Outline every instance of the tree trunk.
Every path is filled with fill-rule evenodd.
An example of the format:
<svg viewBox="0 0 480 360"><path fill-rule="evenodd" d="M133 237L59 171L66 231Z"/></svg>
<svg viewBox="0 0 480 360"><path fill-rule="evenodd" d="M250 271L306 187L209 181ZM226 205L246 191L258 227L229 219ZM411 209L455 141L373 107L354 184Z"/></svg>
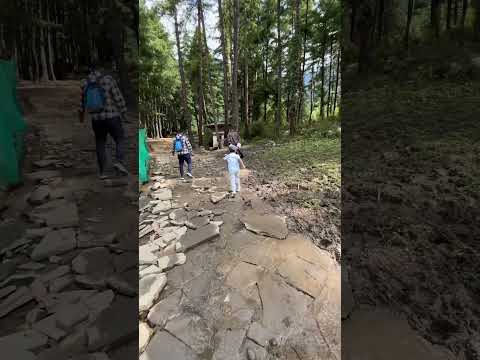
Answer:
<svg viewBox="0 0 480 360"><path fill-rule="evenodd" d="M248 59L247 61L248 55L245 59L244 81L244 108L245 112L244 115L245 127L245 131L246 137L250 137L249 128L249 78Z"/></svg>
<svg viewBox="0 0 480 360"><path fill-rule="evenodd" d="M405 47L408 51L409 47L409 43L410 33L411 24L413 16L414 2L414 0L409 0L408 3L407 23L406 28L404 41L405 43Z"/></svg>
<svg viewBox="0 0 480 360"><path fill-rule="evenodd" d="M277 95L276 102L275 125L275 134L276 138L280 138L281 116L282 89L282 53L281 30L281 0L277 0L277 53Z"/></svg>
<svg viewBox="0 0 480 360"><path fill-rule="evenodd" d="M304 110L304 91L305 93L304 84L305 71L306 59L307 36L308 18L309 4L309 0L306 0L306 7L305 18L303 40L303 54L302 63L299 82L298 85L299 99L298 103L297 118L297 125L303 120Z"/></svg>
<svg viewBox="0 0 480 360"><path fill-rule="evenodd" d="M356 26L357 16L357 8L358 6L356 2L355 1L352 5L350 20L351 25L350 30L350 41L353 42L354 42L354 38Z"/></svg>
<svg viewBox="0 0 480 360"><path fill-rule="evenodd" d="M334 57L333 52L333 46L334 38L335 37L331 36L330 51L329 73L328 82L328 88L327 107L327 118L331 113L331 99L332 79L332 73Z"/></svg>
<svg viewBox="0 0 480 360"><path fill-rule="evenodd" d="M44 30L43 26L40 26L39 31L40 29L40 51L41 61L42 73L41 78L40 78L42 82L46 82L49 81L48 73L48 69L46 56L45 45L46 47L45 41ZM42 1L39 1L39 19L42 19Z"/></svg>
<svg viewBox="0 0 480 360"><path fill-rule="evenodd" d="M220 142L220 135L218 129L218 116L214 112L215 107L215 103L212 88L213 81L212 81L210 60L209 51L206 34L206 30L204 16L203 5L202 0L198 0L201 8L201 23L203 31L202 30L203 36L203 40L202 55L206 61L206 65L208 77L208 82L207 87L208 91L209 99L211 103L211 112L214 119L214 126L218 145ZM207 108L205 104L205 112L207 112ZM207 116L204 118L207 119Z"/></svg>
<svg viewBox="0 0 480 360"><path fill-rule="evenodd" d="M341 51L341 48L340 45L338 50L337 57L337 66L335 76L335 88L334 92L333 111L333 115L335 115L335 113L337 106L337 99L339 82L340 74Z"/></svg>
<svg viewBox="0 0 480 360"><path fill-rule="evenodd" d="M230 82L229 70L228 49L225 36L225 28L223 10L222 4L222 0L218 0L219 23L222 54L223 66L223 87L224 109L224 120L225 128L228 128L229 122L230 107L229 90L229 80Z"/></svg>
<svg viewBox="0 0 480 360"><path fill-rule="evenodd" d="M436 38L440 38L440 0L431 0L431 25L433 29Z"/></svg>
<svg viewBox="0 0 480 360"><path fill-rule="evenodd" d="M321 79L320 100L320 114L322 121L325 117L325 65L325 61L327 42L327 32L326 25L323 31L324 31L323 38L322 50L321 69Z"/></svg>
<svg viewBox="0 0 480 360"><path fill-rule="evenodd" d="M379 0L378 20L377 33L377 41L381 41L383 36L384 28L385 5L385 0Z"/></svg>
<svg viewBox="0 0 480 360"><path fill-rule="evenodd" d="M239 128L239 114L238 91L238 73L239 41L240 8L240 4L239 0L234 0L234 14L233 19L234 23L233 40L233 63L232 86L232 123L234 130L238 132Z"/></svg>
<svg viewBox="0 0 480 360"><path fill-rule="evenodd" d="M197 6L198 28L198 34L199 48L201 53L200 56L199 76L198 93L199 111L198 116L198 132L199 146L203 146L203 129L205 109L205 102L203 88L204 83L203 80L204 63L203 50L202 23L201 25L202 16L201 15L203 11L201 1L197 1Z"/></svg>
<svg viewBox="0 0 480 360"><path fill-rule="evenodd" d="M371 64L373 48L372 43L372 35L375 25L375 14L368 3L364 3L361 9L362 11L358 25L359 41L359 73L367 72Z"/></svg>
<svg viewBox="0 0 480 360"><path fill-rule="evenodd" d="M314 101L315 81L315 63L312 63L311 75L310 94L310 106L309 119L308 124L309 122L309 128L312 124L312 117L314 106Z"/></svg>
<svg viewBox="0 0 480 360"><path fill-rule="evenodd" d="M48 62L52 81L56 82L56 78L54 68L55 56L54 51L52 46L51 33L50 29L48 28L46 29L47 33L47 39L49 55ZM51 23L50 22L50 12L48 0L46 4L47 12L46 14L47 18L47 22Z"/></svg>
<svg viewBox="0 0 480 360"><path fill-rule="evenodd" d="M456 26L458 22L458 14L459 6L458 1L460 0L455 0L454 5L454 25Z"/></svg>
<svg viewBox="0 0 480 360"><path fill-rule="evenodd" d="M266 86L268 79L268 38L267 38L265 43L264 52L264 68L262 72L263 74L264 97L264 116L263 120L265 124L267 120L267 110L268 104L269 92L266 88Z"/></svg>
<svg viewBox="0 0 480 360"><path fill-rule="evenodd" d="M467 0L463 0L462 11L461 22L462 32L464 32L466 16L467 14L469 1Z"/></svg>
<svg viewBox="0 0 480 360"><path fill-rule="evenodd" d="M175 4L173 9L174 17L175 34L177 51L179 71L181 82L181 96L182 118L182 126L185 127L188 132L189 137L192 138L191 115L188 108L187 97L187 85L185 76L183 55L181 47L180 36L180 29L178 21L178 14L177 7Z"/></svg>
<svg viewBox="0 0 480 360"><path fill-rule="evenodd" d="M295 0L294 29L294 41L293 45L294 53L294 76L292 96L291 101L288 119L289 117L290 132L289 130L290 136L296 135L296 133L299 105L299 96L298 89L301 81L303 88L303 81L301 78L300 80L302 68L301 51L301 45L300 38L301 40L300 29L300 10L301 0Z"/></svg>
<svg viewBox="0 0 480 360"><path fill-rule="evenodd" d="M446 23L446 25L447 30L449 30L451 29L451 25L452 9L452 0L448 0L447 3Z"/></svg>
<svg viewBox="0 0 480 360"><path fill-rule="evenodd" d="M474 26L473 24L474 30L474 38L477 42L478 41L480 40L480 0L473 0L472 4L474 7L475 14L474 17Z"/></svg>

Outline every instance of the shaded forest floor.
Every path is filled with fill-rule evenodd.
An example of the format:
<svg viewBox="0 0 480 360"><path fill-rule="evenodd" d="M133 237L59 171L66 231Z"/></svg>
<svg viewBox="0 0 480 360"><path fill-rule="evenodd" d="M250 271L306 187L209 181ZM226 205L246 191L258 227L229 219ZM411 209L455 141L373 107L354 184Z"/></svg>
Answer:
<svg viewBox="0 0 480 360"><path fill-rule="evenodd" d="M245 151L246 155L244 160L247 167L255 171L254 176L249 178L250 184L262 198L268 201L281 212L289 215L290 227L309 236L317 246L329 250L339 261L341 252L340 237L340 138L326 138L317 133L312 135L276 143L272 141L254 144L247 147Z"/></svg>
<svg viewBox="0 0 480 360"><path fill-rule="evenodd" d="M345 144L342 166L343 232L342 272L348 272L348 280L352 288L356 309L365 306L387 306L406 315L411 325L430 342L448 347L458 359L476 359L480 357L479 312L480 286L478 278L480 249L478 244L480 212L478 204L480 197L480 105L479 100L480 84L465 77L459 71L458 76L435 76L427 80L421 72L430 65L417 64L410 72L402 74L404 80L392 82L392 78L369 76L374 79L368 84L358 79L349 79L348 83L357 84L346 88L343 95L343 140ZM352 89L362 83L363 89Z"/></svg>

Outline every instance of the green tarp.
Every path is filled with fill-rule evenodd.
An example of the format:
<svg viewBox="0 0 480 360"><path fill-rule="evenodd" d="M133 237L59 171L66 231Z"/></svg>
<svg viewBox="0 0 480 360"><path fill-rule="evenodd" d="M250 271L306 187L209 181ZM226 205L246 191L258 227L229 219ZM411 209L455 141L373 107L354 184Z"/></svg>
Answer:
<svg viewBox="0 0 480 360"><path fill-rule="evenodd" d="M4 187L18 184L21 180L21 165L23 154L23 138L26 128L26 124L23 118L17 101L16 90L16 71L15 64L10 61L0 60L0 162L0 187Z"/></svg>
<svg viewBox="0 0 480 360"><path fill-rule="evenodd" d="M147 145L146 130L144 129L139 129L139 138L138 142L139 146L139 180L141 184L145 183L149 181L149 168L150 156Z"/></svg>

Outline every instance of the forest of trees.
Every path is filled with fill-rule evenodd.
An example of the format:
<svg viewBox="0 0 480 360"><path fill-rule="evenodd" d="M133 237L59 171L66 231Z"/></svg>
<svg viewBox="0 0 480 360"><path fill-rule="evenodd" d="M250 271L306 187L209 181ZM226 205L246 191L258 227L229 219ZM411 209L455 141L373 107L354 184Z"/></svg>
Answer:
<svg viewBox="0 0 480 360"><path fill-rule="evenodd" d="M169 0L146 1L140 0L140 88L139 95L141 121L151 137L160 137L179 129L187 129L191 136L196 133L199 145L207 145L205 125L224 123L227 127L241 131L244 137L292 135L336 115L340 101L340 42L341 8L339 0L197 0L193 1ZM215 17L217 48L211 48L206 20L207 11ZM167 31L166 23L172 24L172 30Z"/></svg>
<svg viewBox="0 0 480 360"><path fill-rule="evenodd" d="M129 0L17 0L0 0L0 48L17 62L17 74L20 79L44 82L62 80L84 72L86 67L93 62L115 72L120 79L120 84L132 102L136 102L131 79L138 76L134 73L138 55L139 36L138 27L138 2Z"/></svg>
<svg viewBox="0 0 480 360"><path fill-rule="evenodd" d="M378 54L385 54L389 52L407 53L413 42L418 43L430 42L445 39L463 44L466 40L480 42L480 0L345 0L344 5L344 29L343 38L344 50L347 54L349 63L357 62L360 73L373 68L375 60L383 58Z"/></svg>

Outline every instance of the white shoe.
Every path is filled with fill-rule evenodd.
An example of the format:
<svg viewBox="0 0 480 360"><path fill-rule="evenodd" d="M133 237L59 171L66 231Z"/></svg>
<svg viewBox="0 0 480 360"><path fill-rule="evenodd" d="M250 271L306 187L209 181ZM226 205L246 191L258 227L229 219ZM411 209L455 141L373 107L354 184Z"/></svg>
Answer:
<svg viewBox="0 0 480 360"><path fill-rule="evenodd" d="M190 173L188 172L185 174L191 178L193 178L193 175Z"/></svg>
<svg viewBox="0 0 480 360"><path fill-rule="evenodd" d="M183 181L186 179L184 177L180 177L180 180Z"/></svg>
<svg viewBox="0 0 480 360"><path fill-rule="evenodd" d="M113 165L114 167L115 168L122 173L126 175L128 174L128 170L125 168L123 164L117 162Z"/></svg>

